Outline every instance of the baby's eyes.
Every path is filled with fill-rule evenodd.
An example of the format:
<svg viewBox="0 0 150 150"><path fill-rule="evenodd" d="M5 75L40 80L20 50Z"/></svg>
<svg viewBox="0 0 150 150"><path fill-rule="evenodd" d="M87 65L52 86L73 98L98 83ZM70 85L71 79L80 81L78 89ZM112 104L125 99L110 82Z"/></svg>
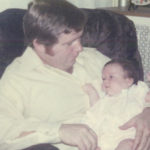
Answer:
<svg viewBox="0 0 150 150"><path fill-rule="evenodd" d="M103 77L102 80L105 81L107 79L113 79L114 77L115 76L110 76L107 78Z"/></svg>

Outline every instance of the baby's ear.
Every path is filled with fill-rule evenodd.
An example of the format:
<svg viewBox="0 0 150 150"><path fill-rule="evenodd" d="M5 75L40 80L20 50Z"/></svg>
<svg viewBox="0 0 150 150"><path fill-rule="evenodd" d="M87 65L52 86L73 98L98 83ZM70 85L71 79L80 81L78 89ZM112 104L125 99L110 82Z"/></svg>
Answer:
<svg viewBox="0 0 150 150"><path fill-rule="evenodd" d="M147 75L147 79L150 83L150 72L148 72Z"/></svg>
<svg viewBox="0 0 150 150"><path fill-rule="evenodd" d="M148 91L147 95L145 97L145 101L148 103L150 103L150 91Z"/></svg>
<svg viewBox="0 0 150 150"><path fill-rule="evenodd" d="M134 82L133 78L126 78L126 81L129 88Z"/></svg>

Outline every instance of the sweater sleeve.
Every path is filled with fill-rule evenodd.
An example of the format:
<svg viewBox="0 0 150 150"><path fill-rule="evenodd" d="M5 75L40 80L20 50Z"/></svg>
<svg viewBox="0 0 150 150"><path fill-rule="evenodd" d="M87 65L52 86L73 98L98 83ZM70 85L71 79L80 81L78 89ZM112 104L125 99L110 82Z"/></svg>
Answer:
<svg viewBox="0 0 150 150"><path fill-rule="evenodd" d="M52 122L44 121L34 117L28 117L24 115L24 103L23 99L24 99L23 91L25 90L21 84L22 83L13 85L15 84L14 83L19 81L14 80L9 80L5 81L7 80L0 81L0 134L0 149L20 149L36 144L49 142L50 143L59 143L60 141L59 134L59 130L61 123L59 122ZM18 137L24 132L31 132L33 131L34 132L30 134L22 137Z"/></svg>

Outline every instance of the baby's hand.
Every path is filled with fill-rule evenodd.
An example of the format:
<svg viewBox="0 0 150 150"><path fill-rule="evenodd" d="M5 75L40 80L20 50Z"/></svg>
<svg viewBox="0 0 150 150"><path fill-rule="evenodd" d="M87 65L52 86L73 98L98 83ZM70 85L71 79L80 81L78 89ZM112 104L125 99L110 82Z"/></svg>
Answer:
<svg viewBox="0 0 150 150"><path fill-rule="evenodd" d="M96 90L93 86L92 84L88 83L84 85L83 88L83 89L85 92L86 93L89 95L93 92L91 91L96 91Z"/></svg>
<svg viewBox="0 0 150 150"><path fill-rule="evenodd" d="M90 106L92 106L99 100L99 96L97 91L92 84L88 83L84 85L83 88L83 89L86 94L88 94L90 101Z"/></svg>

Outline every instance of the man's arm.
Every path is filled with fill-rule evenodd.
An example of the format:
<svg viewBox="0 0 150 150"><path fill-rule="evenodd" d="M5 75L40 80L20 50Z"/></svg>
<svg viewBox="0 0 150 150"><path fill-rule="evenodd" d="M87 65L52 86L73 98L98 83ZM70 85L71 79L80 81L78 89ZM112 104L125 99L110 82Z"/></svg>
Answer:
<svg viewBox="0 0 150 150"><path fill-rule="evenodd" d="M25 90L21 83L17 80L13 78L13 80L9 79L8 80L3 82L1 79L0 84L0 133L1 131L0 138L0 148L1 150L1 145L6 144L9 148L9 145L23 145L20 143L25 143L23 142L30 144L28 145L37 144L36 142L46 142L55 143L60 142L59 134L58 132L61 125L60 123L49 123L47 122L31 116L31 117L24 114L25 113L25 109L23 101L24 97L23 94ZM18 83L20 84L15 84L13 83Z"/></svg>
<svg viewBox="0 0 150 150"><path fill-rule="evenodd" d="M27 140L27 135L29 138L28 142L31 144L35 142L36 143L35 139L39 141L40 143L40 140L43 140L43 142L48 142L55 143L60 142L60 140L58 132L61 124L57 123L54 124L54 123L49 124L49 123L39 120L38 118L24 117L22 113L14 106L6 101L6 99L3 99L7 102L5 103L4 103L1 96L0 97L0 133L1 131L0 138L1 139L0 142L1 144L5 143L7 145L15 143L21 145L17 142L23 141L22 142ZM39 138L42 137L41 139Z"/></svg>
<svg viewBox="0 0 150 150"><path fill-rule="evenodd" d="M129 128L134 127L136 128L136 133L134 142L133 146L133 150L149 150L150 148L150 107L146 107L143 111L143 112L133 118L126 123L122 126L121 125L120 129L125 130Z"/></svg>
<svg viewBox="0 0 150 150"><path fill-rule="evenodd" d="M23 149L22 144L24 146L28 146L40 143L60 143L62 142L69 145L78 147L81 150L95 150L97 146L97 137L93 131L88 127L86 125L68 124L63 124L62 126L62 122L56 121L49 122L35 118L34 117L25 115L25 110L24 103L23 99L27 96L23 85L18 80L18 78L12 79L14 80L9 79L5 84L0 83L0 132L1 132L0 136L0 149L4 149L1 146L2 144L6 145L10 147L18 145L17 149ZM20 83L16 85L15 83Z"/></svg>
<svg viewBox="0 0 150 150"><path fill-rule="evenodd" d="M30 146L35 144L44 143L63 143L72 146L76 146L80 150L98 150L97 141L97 136L92 129L91 130L88 126L81 124L65 124L53 123L49 123L39 120L35 118L26 118L22 115L21 111L15 109L17 108L13 106L13 105L7 102L6 99L2 100L2 96L0 96L0 129L1 135L0 133L1 144L6 144L9 148L9 145L12 146L18 145L17 149L23 149L22 145L25 145ZM2 148L0 145L0 149Z"/></svg>

